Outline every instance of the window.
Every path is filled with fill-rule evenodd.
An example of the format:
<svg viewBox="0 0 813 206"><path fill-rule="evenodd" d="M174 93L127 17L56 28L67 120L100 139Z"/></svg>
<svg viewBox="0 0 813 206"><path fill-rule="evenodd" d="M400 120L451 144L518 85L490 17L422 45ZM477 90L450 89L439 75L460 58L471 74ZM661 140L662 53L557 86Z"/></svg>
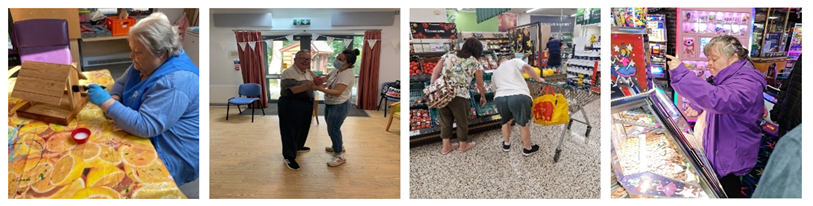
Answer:
<svg viewBox="0 0 813 206"><path fill-rule="evenodd" d="M264 36L264 40L272 40L270 46L267 41L263 42L266 53L268 92L269 101L273 102L279 99L280 87L279 89L280 77L283 70L291 66L296 52L302 50L310 50L312 56L311 69L314 73L326 75L334 69L333 62L338 54L344 50L344 39L353 39L352 43L347 48L362 50L363 36L355 36L349 35L331 36L335 38L333 42L327 42L326 37L322 36L315 40L311 40L311 35L295 36L294 42L287 41L284 36ZM358 77L362 55L359 55L357 61L353 70L356 77L356 82L353 87L350 100L355 105L357 93ZM323 93L317 91L316 96L318 100L324 100ZM301 48L304 45L310 48Z"/></svg>

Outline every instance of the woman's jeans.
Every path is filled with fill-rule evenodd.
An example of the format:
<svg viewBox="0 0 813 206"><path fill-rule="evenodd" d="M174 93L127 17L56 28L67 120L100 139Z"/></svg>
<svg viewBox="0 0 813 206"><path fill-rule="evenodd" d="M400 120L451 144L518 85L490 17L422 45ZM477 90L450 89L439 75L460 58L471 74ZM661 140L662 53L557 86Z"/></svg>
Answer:
<svg viewBox="0 0 813 206"><path fill-rule="evenodd" d="M324 116L328 129L328 133L332 142L332 147L335 154L340 154L343 150L343 143L342 138L341 127L348 114L348 108L349 104L347 100L344 103L333 105L326 104Z"/></svg>

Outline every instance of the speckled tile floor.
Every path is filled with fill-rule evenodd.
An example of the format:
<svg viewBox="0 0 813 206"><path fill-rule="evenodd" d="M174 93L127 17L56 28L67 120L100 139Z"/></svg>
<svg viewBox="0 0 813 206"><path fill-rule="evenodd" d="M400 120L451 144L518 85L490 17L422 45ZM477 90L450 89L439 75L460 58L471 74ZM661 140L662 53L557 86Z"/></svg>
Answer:
<svg viewBox="0 0 813 206"><path fill-rule="evenodd" d="M553 159L563 126L547 126L535 125L531 127L532 143L540 145L540 151L526 158L521 153L522 144L517 126L513 128L511 140L511 151L504 152L501 146L502 136L499 129L491 131L470 135L477 144L473 149L463 152L454 151L446 155L439 153L443 144L439 142L410 149L410 199L460 199L467 198L498 199L536 199L540 198L557 199L573 199L600 198L600 101L595 101L584 108L593 127L589 135L585 138L584 133L586 128L585 124L574 123L569 134L565 137L559 162L554 163ZM573 118L583 120L579 113Z"/></svg>

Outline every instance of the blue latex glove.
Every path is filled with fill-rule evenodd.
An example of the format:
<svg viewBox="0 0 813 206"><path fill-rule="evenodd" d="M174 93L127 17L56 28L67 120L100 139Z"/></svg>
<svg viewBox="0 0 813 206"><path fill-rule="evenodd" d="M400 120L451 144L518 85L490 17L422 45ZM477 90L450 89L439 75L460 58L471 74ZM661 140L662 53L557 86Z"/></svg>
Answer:
<svg viewBox="0 0 813 206"><path fill-rule="evenodd" d="M92 84L88 85L89 90L88 93L88 97L90 102L96 105L101 105L106 101L111 98L109 92L99 86L99 85L95 84Z"/></svg>

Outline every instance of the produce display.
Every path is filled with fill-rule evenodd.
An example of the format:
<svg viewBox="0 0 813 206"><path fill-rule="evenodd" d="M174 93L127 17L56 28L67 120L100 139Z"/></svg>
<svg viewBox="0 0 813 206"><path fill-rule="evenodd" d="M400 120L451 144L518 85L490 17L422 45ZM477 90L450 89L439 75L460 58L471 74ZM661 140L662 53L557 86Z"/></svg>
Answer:
<svg viewBox="0 0 813 206"><path fill-rule="evenodd" d="M422 73L420 66L420 63L419 63L415 61L410 61L409 66L409 74L410 76L419 75Z"/></svg>
<svg viewBox="0 0 813 206"><path fill-rule="evenodd" d="M424 68L424 72L427 74L432 74L432 73L434 69L437 64L437 62L426 62L421 66Z"/></svg>
<svg viewBox="0 0 813 206"><path fill-rule="evenodd" d="M419 106L426 105L426 100L423 98L418 98L410 103L410 107L415 106Z"/></svg>
<svg viewBox="0 0 813 206"><path fill-rule="evenodd" d="M480 62L483 67L484 70L494 70L498 68L498 64L491 55L486 55L483 57L481 57Z"/></svg>
<svg viewBox="0 0 813 206"><path fill-rule="evenodd" d="M487 102L485 106L483 106L477 105L478 110L479 112L479 116L488 116L498 114L498 112L496 108L496 105L492 102Z"/></svg>
<svg viewBox="0 0 813 206"><path fill-rule="evenodd" d="M429 114L429 110L425 109L414 109L410 111L411 115L410 124L410 130L416 130L428 128L432 127L431 118Z"/></svg>

